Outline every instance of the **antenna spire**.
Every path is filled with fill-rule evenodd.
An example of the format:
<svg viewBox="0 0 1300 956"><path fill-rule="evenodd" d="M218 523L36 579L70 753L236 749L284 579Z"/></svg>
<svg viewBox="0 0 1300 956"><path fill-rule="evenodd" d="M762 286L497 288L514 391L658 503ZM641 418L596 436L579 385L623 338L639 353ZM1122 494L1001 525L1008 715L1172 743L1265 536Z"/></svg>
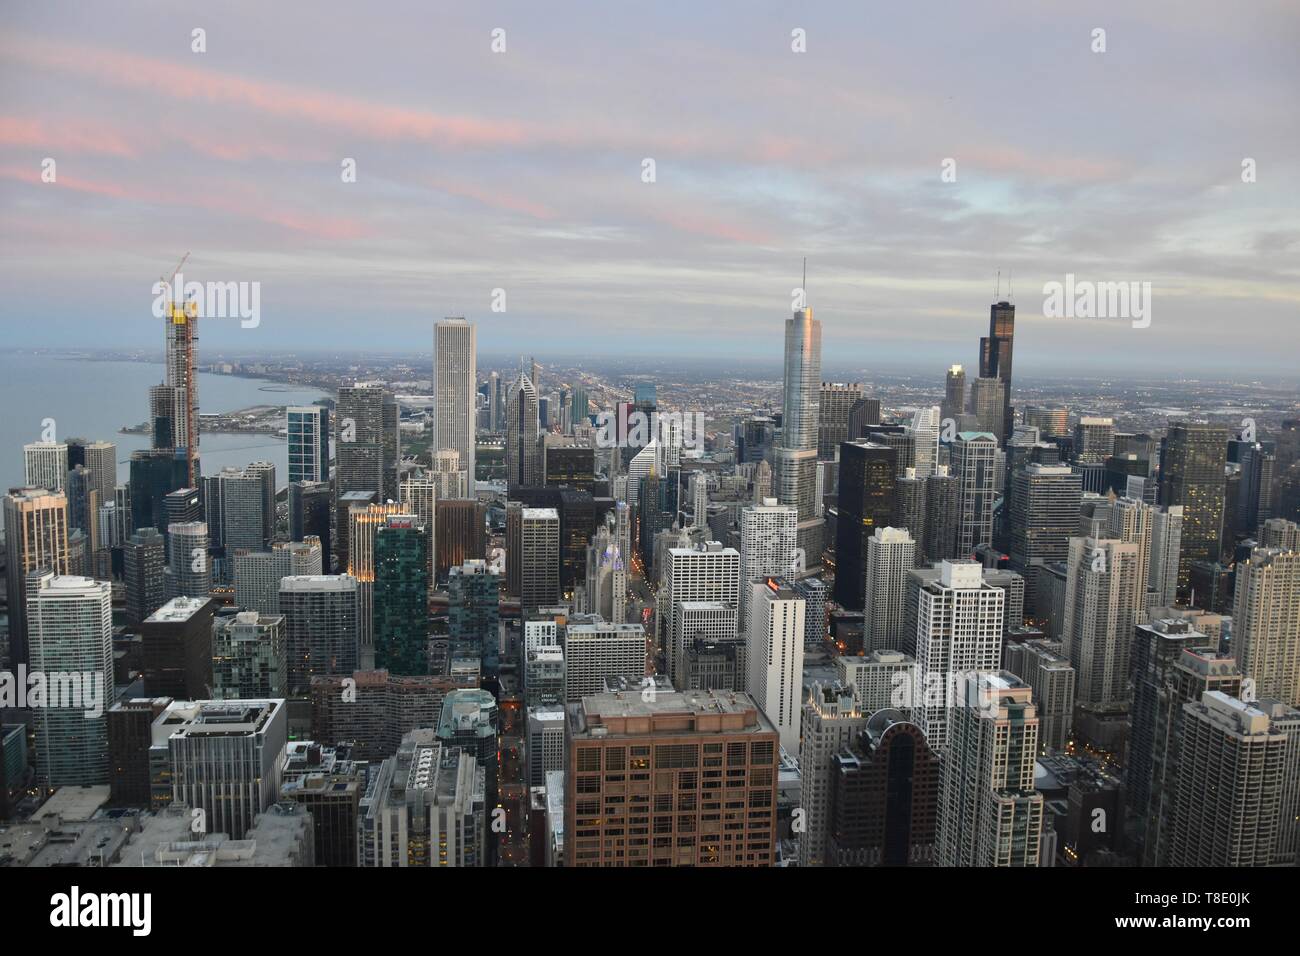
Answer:
<svg viewBox="0 0 1300 956"><path fill-rule="evenodd" d="M995 287L995 302L1000 298L1000 269L997 272L997 277Z"/></svg>

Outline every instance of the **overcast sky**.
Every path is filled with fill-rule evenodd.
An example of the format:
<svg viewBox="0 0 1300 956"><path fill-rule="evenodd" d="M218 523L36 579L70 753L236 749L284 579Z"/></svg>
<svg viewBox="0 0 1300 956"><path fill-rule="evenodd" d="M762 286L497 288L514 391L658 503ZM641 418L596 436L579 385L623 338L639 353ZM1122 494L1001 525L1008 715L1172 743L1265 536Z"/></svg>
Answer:
<svg viewBox="0 0 1300 956"><path fill-rule="evenodd" d="M160 345L150 286L188 250L187 280L261 282L261 325L211 319L203 324L201 350L336 346L429 352L432 319L462 313L478 323L482 351L777 356L803 258L828 360L973 365L1000 269L1018 304L1017 371L1131 368L1288 370L1300 366L1300 11L1294 0L1141 2L743 3L384 2L6 2L0 48L0 303L5 345ZM1043 285L1070 273L1082 280L1151 282L1151 327L1120 320L1043 317ZM505 289L506 312L491 312L493 289ZM206 30L206 52L192 52L194 28ZM43 159L55 159L56 182L42 182ZM806 53L792 51L793 30L806 31ZM1244 159L1254 159L1257 182L1242 182ZM343 160L356 160L356 182L343 182ZM1105 29L1105 53L1094 52L1094 29ZM942 179L944 160L955 160L956 182ZM643 182L644 159L654 159L655 182ZM492 51L495 28L504 30L505 52Z"/></svg>

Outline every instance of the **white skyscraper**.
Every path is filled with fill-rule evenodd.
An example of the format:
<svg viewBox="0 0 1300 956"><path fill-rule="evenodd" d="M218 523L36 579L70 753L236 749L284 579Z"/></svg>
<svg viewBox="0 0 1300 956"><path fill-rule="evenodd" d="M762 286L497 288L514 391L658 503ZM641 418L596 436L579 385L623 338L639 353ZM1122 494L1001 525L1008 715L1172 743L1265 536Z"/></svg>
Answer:
<svg viewBox="0 0 1300 956"><path fill-rule="evenodd" d="M915 457L916 477L925 478L934 473L934 469L938 461L938 452L942 418L940 406L928 406L920 408L915 412L912 423L912 431L915 441Z"/></svg>
<svg viewBox="0 0 1300 956"><path fill-rule="evenodd" d="M1109 535L1125 542L1135 544L1137 548L1137 565L1134 580L1134 617L1136 625L1147 623L1148 587L1155 508L1147 503L1123 496L1114 501L1109 512Z"/></svg>
<svg viewBox="0 0 1300 956"><path fill-rule="evenodd" d="M954 703L948 746L942 761L936 854L938 865L952 867L1038 867L1044 806L1043 795L1034 789L1039 722L1030 687L1009 672L995 671L961 678L958 684L958 698Z"/></svg>
<svg viewBox="0 0 1300 956"><path fill-rule="evenodd" d="M912 702L914 718L925 732L927 741L936 752L942 751L948 740L948 720L954 705L953 696L964 674L974 671L994 671L999 670L1006 596L1004 590L985 582L982 565L973 561L942 561L938 578L925 581L918 593L916 648L918 683Z"/></svg>
<svg viewBox="0 0 1300 956"><path fill-rule="evenodd" d="M25 484L30 487L46 489L50 491L59 491L63 490L68 470L68 447L66 443L41 441L24 445Z"/></svg>
<svg viewBox="0 0 1300 956"><path fill-rule="evenodd" d="M740 555L734 548L725 548L718 542L709 542L702 546L693 548L671 548L668 552L657 597L658 607L656 617L667 655L670 679L676 683L685 672L686 635L677 630L677 604L688 601L715 601L737 608L741 598Z"/></svg>
<svg viewBox="0 0 1300 956"><path fill-rule="evenodd" d="M1300 706L1300 551L1259 547L1252 549L1249 560L1237 563L1231 646L1243 677L1254 681L1254 695L1261 698L1274 698L1292 707Z"/></svg>
<svg viewBox="0 0 1300 956"><path fill-rule="evenodd" d="M742 587L747 594L748 585L758 577L794 575L798 528L798 512L793 506L777 504L777 500L768 498L760 505L747 506L741 510L741 541L740 554ZM748 619L748 601L740 607L740 626L743 631Z"/></svg>
<svg viewBox="0 0 1300 956"><path fill-rule="evenodd" d="M82 577L56 575L46 572L28 576L26 605L30 672L45 675L46 705L31 707L36 743L36 769L38 782L44 787L104 785L110 781L106 713L115 701L112 631L111 584Z"/></svg>
<svg viewBox="0 0 1300 956"><path fill-rule="evenodd" d="M1181 545L1183 513L1183 505L1172 505L1165 507L1157 507L1152 517L1152 541L1148 580L1148 587L1152 594L1150 606L1169 607L1176 603L1178 573Z"/></svg>
<svg viewBox="0 0 1300 956"><path fill-rule="evenodd" d="M640 623L617 624L602 622L568 624L566 629L564 649L565 669L565 701L571 703L579 701L582 697L603 692L606 677L626 677L638 680L646 675L647 643L644 627Z"/></svg>
<svg viewBox="0 0 1300 956"><path fill-rule="evenodd" d="M914 567L916 544L906 528L878 527L867 541L865 569L864 628L863 641L865 650L897 650L906 646L904 630L904 604L907 576Z"/></svg>
<svg viewBox="0 0 1300 956"><path fill-rule="evenodd" d="M1105 709L1122 706L1129 698L1128 686L1135 624L1139 545L1111 539L1075 537L1070 540L1062 632L1064 651L1077 671L1078 679L1076 698L1077 704L1093 709Z"/></svg>
<svg viewBox="0 0 1300 956"><path fill-rule="evenodd" d="M433 373L434 411L434 431L433 450L448 448L459 452L461 467L465 470L469 497L473 497L475 484L477 383L476 378L476 328L463 318L449 318L435 324Z"/></svg>
<svg viewBox="0 0 1300 956"><path fill-rule="evenodd" d="M781 746L790 754L799 753L806 603L785 578L769 578L748 585L750 609L746 639L746 655L749 669L747 691L776 727L780 735Z"/></svg>
<svg viewBox="0 0 1300 956"><path fill-rule="evenodd" d="M693 509L692 514L692 526L698 528L707 528L709 498L708 493L708 477L707 473L700 471L693 474L691 480Z"/></svg>

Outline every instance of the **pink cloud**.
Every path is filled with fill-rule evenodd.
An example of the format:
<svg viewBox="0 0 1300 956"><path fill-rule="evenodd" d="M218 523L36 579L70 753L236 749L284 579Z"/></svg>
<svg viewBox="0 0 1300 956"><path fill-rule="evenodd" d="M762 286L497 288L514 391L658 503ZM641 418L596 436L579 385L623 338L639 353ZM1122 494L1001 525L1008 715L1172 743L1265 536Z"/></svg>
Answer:
<svg viewBox="0 0 1300 956"><path fill-rule="evenodd" d="M137 156L136 150L118 134L83 118L64 119L55 127L38 120L10 116L0 116L0 145L34 147L51 151L85 152L123 157Z"/></svg>

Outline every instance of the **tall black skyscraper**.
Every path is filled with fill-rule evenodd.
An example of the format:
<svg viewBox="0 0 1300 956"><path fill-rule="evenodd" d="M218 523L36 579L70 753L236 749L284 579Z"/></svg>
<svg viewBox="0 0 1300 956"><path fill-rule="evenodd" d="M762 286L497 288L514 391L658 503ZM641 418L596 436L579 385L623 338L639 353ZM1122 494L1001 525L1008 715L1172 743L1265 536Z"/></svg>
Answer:
<svg viewBox="0 0 1300 956"><path fill-rule="evenodd" d="M895 525L897 457L896 449L880 444L862 441L843 443L840 447L839 514L836 524L836 566L834 599L843 607L856 610L864 607L866 542L877 528Z"/></svg>
<svg viewBox="0 0 1300 956"><path fill-rule="evenodd" d="M1015 312L1015 307L1007 301L1000 301L990 306L990 317L989 336L981 338L980 353L980 378L999 378L1004 384L1004 437L1013 434L1013 410L1011 404L1012 370Z"/></svg>

